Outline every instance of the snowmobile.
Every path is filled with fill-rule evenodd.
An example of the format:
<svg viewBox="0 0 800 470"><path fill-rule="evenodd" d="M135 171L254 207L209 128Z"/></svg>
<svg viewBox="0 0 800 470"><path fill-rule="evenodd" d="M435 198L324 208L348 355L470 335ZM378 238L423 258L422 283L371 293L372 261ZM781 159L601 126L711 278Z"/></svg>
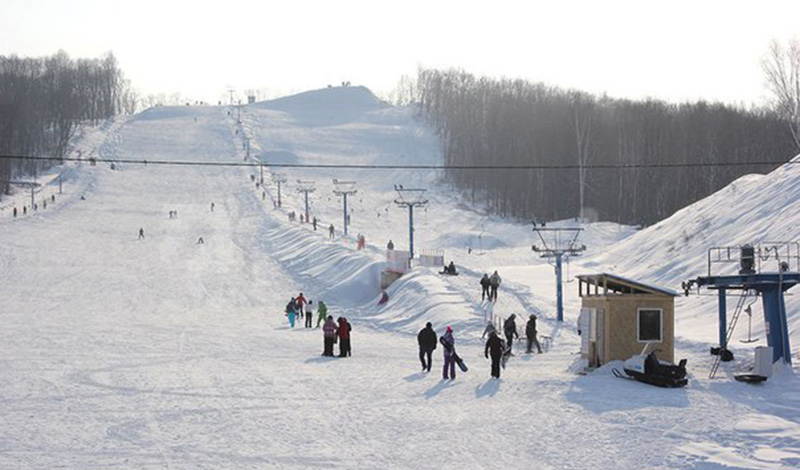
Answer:
<svg viewBox="0 0 800 470"><path fill-rule="evenodd" d="M662 387L673 388L682 387L688 384L686 377L686 359L682 359L677 366L668 362L658 360L655 351L647 352L650 342L645 347L641 354L633 356L623 363L624 374L617 369L611 369L615 377L634 380Z"/></svg>

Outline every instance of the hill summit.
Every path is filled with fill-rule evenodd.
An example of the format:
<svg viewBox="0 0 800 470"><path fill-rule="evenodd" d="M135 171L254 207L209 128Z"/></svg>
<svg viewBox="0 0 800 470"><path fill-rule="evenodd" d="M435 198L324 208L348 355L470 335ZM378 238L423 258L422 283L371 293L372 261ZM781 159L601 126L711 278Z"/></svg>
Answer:
<svg viewBox="0 0 800 470"><path fill-rule="evenodd" d="M367 88L363 86L345 86L313 90L269 101L258 103L258 107L284 112L292 117L298 125L311 127L341 125L355 120L366 113L383 109L390 106L379 99Z"/></svg>

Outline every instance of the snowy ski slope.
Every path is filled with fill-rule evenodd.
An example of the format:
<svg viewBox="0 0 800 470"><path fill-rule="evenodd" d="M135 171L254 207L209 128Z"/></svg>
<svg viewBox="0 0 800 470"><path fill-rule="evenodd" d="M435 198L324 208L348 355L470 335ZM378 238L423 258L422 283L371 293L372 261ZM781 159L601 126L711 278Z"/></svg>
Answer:
<svg viewBox="0 0 800 470"><path fill-rule="evenodd" d="M531 253L531 226L482 214L428 171L287 169L281 210L273 207L277 186L257 187L259 168L102 165L71 165L56 204L21 219L0 211L0 265L4 287L0 302L0 468L263 469L543 468L548 469L796 468L800 461L800 396L796 371L788 369L758 388L726 379L706 380L711 360L706 351L716 337L716 307L698 296L679 300L677 307L678 356L689 358L690 385L682 390L664 390L614 378L606 367L584 377L568 372L580 344L573 325L579 304L573 283L565 285L567 322L554 323L554 270ZM245 136L250 140L251 161L298 163L439 163L438 143L411 109L385 106L361 86L320 90L242 108L242 124L229 107L156 107L75 140L82 154L155 160L246 161ZM799 177L795 165L764 176L751 176L639 233L607 222L589 225L582 239L589 252L569 265L570 275L604 270L669 286L703 273L706 245L796 237ZM486 313L477 282L481 274L498 269L504 278L494 315L539 313L541 333L554 337L548 354L527 356L519 349L500 381L492 381L479 338ZM391 238L399 250L408 246L407 214L393 205L393 184L428 188L429 208L416 213L416 248L443 251L462 271L459 277L441 277L433 269L416 268L389 289L390 302L377 307L385 243ZM322 359L320 330L289 329L281 312L290 296L302 292L315 301L325 299L334 316L345 315L354 323L352 359ZM459 351L471 368L452 382L440 380L441 352L435 351L433 373L419 373L415 333L430 320L439 332L453 325ZM332 178L358 181L349 237L341 236L342 204L332 193ZM296 179L315 181L311 212L321 221L319 230L287 220L288 211L302 212ZM794 347L798 348L796 296L788 299ZM366 234L367 249L355 250L355 234ZM58 190L53 181L42 189L43 198ZM325 227L334 223L338 236L329 240ZM751 346L736 352L746 358Z"/></svg>

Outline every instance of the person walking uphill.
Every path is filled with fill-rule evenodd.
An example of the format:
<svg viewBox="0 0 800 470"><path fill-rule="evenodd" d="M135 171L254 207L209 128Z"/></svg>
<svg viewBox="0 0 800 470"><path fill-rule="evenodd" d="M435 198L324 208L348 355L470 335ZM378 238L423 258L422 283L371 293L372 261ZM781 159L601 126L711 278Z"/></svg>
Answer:
<svg viewBox="0 0 800 470"><path fill-rule="evenodd" d="M542 350L539 342L537 338L536 315L531 314L528 321L526 325L526 330L527 344L526 353L532 353L532 346L535 344L539 353L541 354Z"/></svg>
<svg viewBox="0 0 800 470"><path fill-rule="evenodd" d="M500 379L500 363L503 353L503 342L494 330L490 334L485 346L485 357L488 359L491 354L491 376Z"/></svg>
<svg viewBox="0 0 800 470"><path fill-rule="evenodd" d="M323 326L324 347L323 356L333 357L333 349L337 334L337 328L336 324L333 319L333 317L329 315L326 320Z"/></svg>
<svg viewBox="0 0 800 470"><path fill-rule="evenodd" d="M455 353L453 332L452 328L448 326L444 335L439 340L444 349L443 379L449 379L453 380L456 378L455 369Z"/></svg>
<svg viewBox="0 0 800 470"><path fill-rule="evenodd" d="M338 320L339 325L338 328L338 333L340 348L340 352L339 357L343 357L352 356L351 352L350 333L353 329L345 317L340 317Z"/></svg>
<svg viewBox="0 0 800 470"><path fill-rule="evenodd" d="M516 315L512 314L504 323L504 331L507 341L507 347L509 351L513 351L512 346L514 337L519 338L519 336L516 329L516 325L515 321Z"/></svg>
<svg viewBox="0 0 800 470"><path fill-rule="evenodd" d="M432 354L437 346L437 336L432 327L432 323L428 322L424 328L418 333L419 356L422 366L422 371L430 372L432 365Z"/></svg>
<svg viewBox="0 0 800 470"><path fill-rule="evenodd" d="M485 273L481 279L480 284L482 288L482 302L488 296L490 300L492 299L491 295L489 291L490 285L490 279L487 273Z"/></svg>
<svg viewBox="0 0 800 470"><path fill-rule="evenodd" d="M288 317L291 328L294 328L296 316L297 315L295 299L291 298L285 309L287 318Z"/></svg>
<svg viewBox="0 0 800 470"><path fill-rule="evenodd" d="M298 315L300 319L304 319L305 315L305 306L307 303L307 299L304 297L301 291L295 299L296 310Z"/></svg>
<svg viewBox="0 0 800 470"><path fill-rule="evenodd" d="M490 278L490 282L491 292L490 299L496 302L497 300L497 291L502 281L497 271L494 271L493 275Z"/></svg>
<svg viewBox="0 0 800 470"><path fill-rule="evenodd" d="M327 306L322 300L318 301L318 308L317 306L318 312L317 323L316 328L319 328L321 323L324 321L327 315Z"/></svg>

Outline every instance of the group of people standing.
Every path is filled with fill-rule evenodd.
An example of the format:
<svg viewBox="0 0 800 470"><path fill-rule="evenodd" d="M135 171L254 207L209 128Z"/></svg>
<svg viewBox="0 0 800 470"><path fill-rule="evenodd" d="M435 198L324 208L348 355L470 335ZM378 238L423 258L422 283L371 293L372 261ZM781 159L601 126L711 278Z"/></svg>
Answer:
<svg viewBox="0 0 800 470"><path fill-rule="evenodd" d="M340 317L335 322L330 314L326 319L323 328L324 347L322 356L334 357L334 346L338 341L339 345L339 357L343 357L352 356L352 352L350 338L350 334L352 330L352 326L345 317Z"/></svg>
<svg viewBox="0 0 800 470"><path fill-rule="evenodd" d="M294 328L297 318L304 321L305 328L313 328L313 314L310 306L313 302L305 298L302 292L296 297L292 297L287 305L285 309L285 315L288 319L291 328ZM327 307L324 301L319 301L317 308L317 319L316 328L319 328L321 324L327 315Z"/></svg>
<svg viewBox="0 0 800 470"><path fill-rule="evenodd" d="M443 347L443 357L444 361L442 374L442 378L453 380L456 376L455 368L457 357L455 350L455 340L452 327L448 326L443 336L437 341L437 335L429 321L418 334L419 356L423 372L430 372L432 365L432 353L440 343ZM481 338L488 336L483 353L487 359L491 358L491 377L500 379L500 368L505 368L505 364L509 357L513 355L512 349L514 339L519 337L516 326L516 315L512 314L503 324L505 340L501 338L493 323L489 322ZM539 353L543 353L537 337L536 315L531 314L526 326L527 346L526 352L531 354L534 344Z"/></svg>
<svg viewBox="0 0 800 470"><path fill-rule="evenodd" d="M482 301L488 297L490 301L497 301L497 292L502 280L497 271L495 270L493 274L490 277L486 272L480 280L480 284L482 288Z"/></svg>

